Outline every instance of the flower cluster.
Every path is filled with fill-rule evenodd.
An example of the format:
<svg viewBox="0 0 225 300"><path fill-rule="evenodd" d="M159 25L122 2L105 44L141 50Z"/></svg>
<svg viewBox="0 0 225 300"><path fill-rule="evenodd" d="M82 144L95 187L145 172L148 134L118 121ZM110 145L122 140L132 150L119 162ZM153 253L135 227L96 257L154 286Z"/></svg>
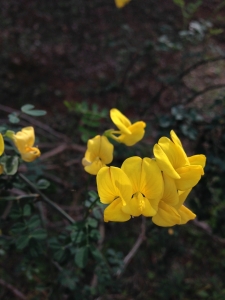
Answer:
<svg viewBox="0 0 225 300"><path fill-rule="evenodd" d="M123 143L128 146L132 146L143 138L144 134L145 122L139 121L133 124L120 112L114 108L110 112L110 117L119 130L110 129L106 131L104 136L98 136L88 141L88 148L82 161L85 169L88 173L96 175L98 194L102 203L107 205L104 211L104 222L113 221L122 222L127 221L132 217L137 217L141 215L148 217L152 217L152 220L156 225L165 227L180 224L184 224L196 217L194 213L183 204L191 190L199 181L204 173L204 169L207 158L203 155L196 155L188 157L185 152L181 142L173 130L170 133L171 139L164 137L160 138L158 142L153 148L154 158L147 157L143 158L135 156L126 159L120 168L112 166L105 166L113 160L113 145L107 140L106 136L111 138L118 142Z"/></svg>
<svg viewBox="0 0 225 300"><path fill-rule="evenodd" d="M3 136L6 137L13 141L14 144L21 156L22 160L26 161L27 162L31 162L33 161L41 155L40 151L37 147L33 147L35 140L34 128L30 126L31 127L26 127L24 128L20 131L16 133L12 131L9 130L3 135L0 132L0 157L4 157L4 151L5 149ZM4 167L1 163L0 166L0 174L4 173Z"/></svg>

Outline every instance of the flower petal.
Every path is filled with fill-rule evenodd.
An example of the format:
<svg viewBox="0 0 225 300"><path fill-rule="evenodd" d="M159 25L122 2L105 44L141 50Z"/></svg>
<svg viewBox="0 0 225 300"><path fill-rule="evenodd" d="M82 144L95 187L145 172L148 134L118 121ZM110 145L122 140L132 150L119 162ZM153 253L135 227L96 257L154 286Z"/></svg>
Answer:
<svg viewBox="0 0 225 300"><path fill-rule="evenodd" d="M202 166L198 165L190 165L192 166L187 166L180 168L176 170L180 176L180 179L176 180L175 181L176 185L178 190L183 190L181 191L187 190L195 186L201 178L202 172Z"/></svg>
<svg viewBox="0 0 225 300"><path fill-rule="evenodd" d="M189 165L189 162L185 153L182 147L177 144L173 143L171 140L166 137L163 137L159 139L158 143L167 156L169 160L175 169L186 165Z"/></svg>
<svg viewBox="0 0 225 300"><path fill-rule="evenodd" d="M189 161L191 165L201 165L203 169L205 167L206 161L206 156L201 154L200 155L196 155L189 157L188 158ZM202 175L204 175L204 170L203 173Z"/></svg>
<svg viewBox="0 0 225 300"><path fill-rule="evenodd" d="M113 159L113 153L114 147L105 136L101 136L101 142L100 147L99 156L104 163L107 164L111 163Z"/></svg>
<svg viewBox="0 0 225 300"><path fill-rule="evenodd" d="M3 154L4 150L4 140L2 135L0 132L0 156Z"/></svg>
<svg viewBox="0 0 225 300"><path fill-rule="evenodd" d="M4 169L2 165L0 165L0 176L4 171Z"/></svg>
<svg viewBox="0 0 225 300"><path fill-rule="evenodd" d="M142 167L142 160L140 157L136 156L128 158L124 161L121 167L121 169L125 172L129 179L131 183L133 190L133 194L134 194L139 191L140 191L140 186Z"/></svg>
<svg viewBox="0 0 225 300"><path fill-rule="evenodd" d="M123 205L121 198L117 198L119 199L116 199L108 206L107 207L104 211L104 221L107 222L109 221L122 222L128 221L131 217L130 215L125 213L122 209Z"/></svg>
<svg viewBox="0 0 225 300"><path fill-rule="evenodd" d="M131 184L128 178L124 172L119 168L113 167L104 167L99 170L99 171L96 178L97 182L97 187L100 199L101 202L106 204L110 203L116 198L120 197L122 200L124 205L131 199L132 193L132 189Z"/></svg>
<svg viewBox="0 0 225 300"><path fill-rule="evenodd" d="M85 159L85 157L82 161L82 163L84 166L85 171L90 174L93 175L97 175L97 174L102 167L105 167L105 165L100 159L96 159L94 162L90 163L88 163Z"/></svg>
<svg viewBox="0 0 225 300"><path fill-rule="evenodd" d="M157 164L161 170L167 174L169 176L175 179L179 179L180 177L179 175L174 168L165 152L163 150L158 144L155 144L153 149L154 155L156 159Z"/></svg>
<svg viewBox="0 0 225 300"><path fill-rule="evenodd" d="M131 1L129 0L115 0L115 4L117 8L122 8L123 7Z"/></svg>
<svg viewBox="0 0 225 300"><path fill-rule="evenodd" d="M130 180L131 184L133 188L133 194L136 194L138 192L142 193L150 202L150 205L156 212L158 208L158 201L162 198L164 186L162 175L160 170L156 162L150 158L146 158L142 159L136 156L135 157L131 157L125 160L121 167L121 168L127 175ZM151 214L152 216L152 211Z"/></svg>
<svg viewBox="0 0 225 300"><path fill-rule="evenodd" d="M114 124L119 128L122 133L127 134L131 134L130 130L128 128L131 124L130 120L117 109L115 108L114 108L110 110L110 116Z"/></svg>
<svg viewBox="0 0 225 300"><path fill-rule="evenodd" d="M31 127L26 127L24 128L20 131L13 135L13 139L15 144L17 148L20 153L22 152L22 153L26 152L26 148L28 147L32 147L34 145L35 137L34 132L34 128L30 126Z"/></svg>
<svg viewBox="0 0 225 300"><path fill-rule="evenodd" d="M178 145L182 148L183 148L182 144L180 140L176 134L172 129L170 132L170 134L171 138L174 143L174 144Z"/></svg>
<svg viewBox="0 0 225 300"><path fill-rule="evenodd" d="M167 174L163 173L164 183L164 193L162 199L162 201L169 205L174 206L178 204L179 200L179 196L178 194L176 185L174 179L168 176Z"/></svg>
<svg viewBox="0 0 225 300"><path fill-rule="evenodd" d="M156 215L152 217L152 222L159 226L166 227L173 226L180 223L180 216L177 211L176 209L162 201L160 201L159 204L158 210Z"/></svg>
<svg viewBox="0 0 225 300"><path fill-rule="evenodd" d="M129 126L128 129L129 130L131 134L126 134L124 133L119 136L118 139L119 142L123 143L128 146L132 146L142 139L145 133L144 127L145 129L146 125L147 124L142 121L139 121Z"/></svg>
<svg viewBox="0 0 225 300"><path fill-rule="evenodd" d="M152 216L156 214L156 210L152 207L150 201L139 192L138 192L127 202L126 206L125 206L122 208L124 212L133 216L138 216L143 215L147 217Z"/></svg>
<svg viewBox="0 0 225 300"><path fill-rule="evenodd" d="M196 218L196 216L193 212L183 205L179 208L178 213L179 213L181 217L180 226L181 224L185 224L190 220L192 220Z"/></svg>
<svg viewBox="0 0 225 300"><path fill-rule="evenodd" d="M191 192L192 188L182 191L178 191L179 197L179 203L178 201L177 205L173 206L177 209L179 209L183 204L190 192Z"/></svg>
<svg viewBox="0 0 225 300"><path fill-rule="evenodd" d="M86 161L90 162L90 163L96 160L96 158L100 158L101 159L103 164L107 164L111 162L113 158L113 150L114 146L110 143L106 137L98 135L93 138L88 140L87 149L87 150L85 153L85 157Z"/></svg>
<svg viewBox="0 0 225 300"><path fill-rule="evenodd" d="M26 161L27 162L31 162L33 161L41 155L40 150L36 147L28 147L24 150L26 150L26 152L22 152L20 153L21 155L22 160Z"/></svg>

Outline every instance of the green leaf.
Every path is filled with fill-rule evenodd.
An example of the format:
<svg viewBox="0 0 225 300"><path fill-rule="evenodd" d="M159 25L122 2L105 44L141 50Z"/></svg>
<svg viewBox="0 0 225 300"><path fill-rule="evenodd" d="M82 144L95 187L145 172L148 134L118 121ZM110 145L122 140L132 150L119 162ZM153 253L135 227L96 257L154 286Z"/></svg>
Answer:
<svg viewBox="0 0 225 300"><path fill-rule="evenodd" d="M184 0L173 0L174 4L175 4L182 8L186 5L185 4Z"/></svg>
<svg viewBox="0 0 225 300"><path fill-rule="evenodd" d="M21 107L21 111L29 115L34 116L42 116L46 114L46 111L42 110L37 110L32 108L34 108L34 105L30 104L27 104Z"/></svg>
<svg viewBox="0 0 225 300"><path fill-rule="evenodd" d="M42 240L47 238L47 233L45 229L42 229L40 228L32 232L32 236L33 238L38 240Z"/></svg>
<svg viewBox="0 0 225 300"><path fill-rule="evenodd" d="M23 249L28 245L30 237L27 235L22 235L17 239L16 244L17 249L21 250Z"/></svg>
<svg viewBox="0 0 225 300"><path fill-rule="evenodd" d="M31 206L28 204L26 204L23 208L23 216L30 216L31 212Z"/></svg>
<svg viewBox="0 0 225 300"><path fill-rule="evenodd" d="M17 172L18 168L19 159L18 156L11 156L3 155L0 159L0 163L3 167L4 171L5 174L9 175L13 175Z"/></svg>
<svg viewBox="0 0 225 300"><path fill-rule="evenodd" d="M75 263L76 263L78 267L83 268L86 266L88 258L88 247L86 246L79 248L75 256Z"/></svg>
<svg viewBox="0 0 225 300"><path fill-rule="evenodd" d="M15 223L11 229L11 231L13 234L17 234L21 233L27 229L27 227L24 223L20 222L16 222L18 223Z"/></svg>
<svg viewBox="0 0 225 300"><path fill-rule="evenodd" d="M65 250L61 248L60 250L59 248L59 250L55 252L53 256L55 260L60 262L63 258L64 256Z"/></svg>
<svg viewBox="0 0 225 300"><path fill-rule="evenodd" d="M98 224L97 220L96 220L93 218L88 218L87 223L90 227L96 228Z"/></svg>
<svg viewBox="0 0 225 300"><path fill-rule="evenodd" d="M48 180L44 179L39 179L41 180L38 180L37 184L36 184L39 189L46 189L50 186L50 182Z"/></svg>
<svg viewBox="0 0 225 300"><path fill-rule="evenodd" d="M18 115L11 113L13 114L9 114L8 117L10 122L14 124L18 123L20 120L17 116Z"/></svg>
<svg viewBox="0 0 225 300"><path fill-rule="evenodd" d="M41 223L40 219L38 215L33 215L27 223L27 225L30 229L34 229L39 226L41 225Z"/></svg>

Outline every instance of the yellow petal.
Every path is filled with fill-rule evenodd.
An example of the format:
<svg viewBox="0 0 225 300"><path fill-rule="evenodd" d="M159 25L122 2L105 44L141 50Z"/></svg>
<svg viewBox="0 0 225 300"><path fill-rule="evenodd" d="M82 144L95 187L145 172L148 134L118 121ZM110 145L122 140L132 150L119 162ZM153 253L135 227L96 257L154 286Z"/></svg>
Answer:
<svg viewBox="0 0 225 300"><path fill-rule="evenodd" d="M34 147L27 147L25 150L25 152L21 152L21 157L24 161L28 162L32 162L33 161L41 155L40 150L38 148Z"/></svg>
<svg viewBox="0 0 225 300"><path fill-rule="evenodd" d="M186 155L182 147L181 147L177 144L173 143L171 140L166 137L163 137L159 139L158 143L159 145L162 149L175 169L176 169L183 166L188 165L190 164Z"/></svg>
<svg viewBox="0 0 225 300"><path fill-rule="evenodd" d="M122 8L123 7L131 1L129 0L115 0L115 4L117 8Z"/></svg>
<svg viewBox="0 0 225 300"><path fill-rule="evenodd" d="M192 188L190 188L190 189L182 191L178 191L179 197L179 203L178 201L177 205L173 206L177 209L179 209L183 204L190 192L191 192Z"/></svg>
<svg viewBox="0 0 225 300"><path fill-rule="evenodd" d="M121 198L119 198L115 200L104 210L104 221L106 222L110 221L119 222L123 222L127 221L132 217L124 212L123 212L122 208L123 206Z"/></svg>
<svg viewBox="0 0 225 300"><path fill-rule="evenodd" d="M142 171L142 160L140 157L136 156L128 158L124 161L121 167L121 169L125 172L129 179L131 183L133 190L133 194L134 194L139 191L140 191L141 173Z"/></svg>
<svg viewBox="0 0 225 300"><path fill-rule="evenodd" d="M135 157L131 157L125 160L121 167L121 168L127 175L130 180L131 184L133 188L133 194L140 192L147 198L150 204L154 211L157 211L158 205L159 200L162 198L164 186L162 175L160 170L156 162L150 158L146 158L142 159L136 156ZM152 211L151 214L152 216Z"/></svg>
<svg viewBox="0 0 225 300"><path fill-rule="evenodd" d="M185 224L190 220L192 220L196 218L196 216L193 212L183 205L182 205L178 211L179 215L180 213L181 219L180 224Z"/></svg>
<svg viewBox="0 0 225 300"><path fill-rule="evenodd" d="M13 135L13 139L16 146L19 152L25 153L27 147L31 147L34 145L35 137L34 132L34 128L30 126L31 127L26 127L24 128L20 131Z"/></svg>
<svg viewBox="0 0 225 300"><path fill-rule="evenodd" d="M174 179L168 176L167 174L163 173L164 183L164 193L162 199L162 201L169 205L173 206L177 205L179 201L179 197L176 185Z"/></svg>
<svg viewBox="0 0 225 300"><path fill-rule="evenodd" d="M1 164L0 167L0 176L4 171L3 166Z"/></svg>
<svg viewBox="0 0 225 300"><path fill-rule="evenodd" d="M127 202L126 206L123 206L122 210L126 213L133 216L138 216L143 215L147 217L152 216L156 214L156 210L152 207L148 199L141 194L143 193L138 192L129 200L131 201Z"/></svg>
<svg viewBox="0 0 225 300"><path fill-rule="evenodd" d="M0 156L3 154L4 150L4 140L1 133L0 134Z"/></svg>
<svg viewBox="0 0 225 300"><path fill-rule="evenodd" d="M180 216L176 209L162 201L160 201L157 213L152 219L153 223L154 223L159 226L166 227L173 226L180 223Z"/></svg>
<svg viewBox="0 0 225 300"><path fill-rule="evenodd" d="M161 170L167 174L169 176L175 179L179 179L180 177L179 175L174 168L170 161L168 157L163 150L158 144L155 144L153 148L154 155L156 159L157 164Z"/></svg>
<svg viewBox="0 0 225 300"><path fill-rule="evenodd" d="M99 156L104 163L107 164L111 163L113 159L113 153L114 147L105 136L101 136L101 142Z"/></svg>
<svg viewBox="0 0 225 300"><path fill-rule="evenodd" d="M175 181L176 185L178 190L183 190L181 191L187 190L195 186L201 178L202 172L202 166L198 165L190 165L192 166L187 166L177 169L178 174L180 175L180 179L176 180Z"/></svg>
<svg viewBox="0 0 225 300"><path fill-rule="evenodd" d="M115 108L114 108L110 110L110 116L113 122L119 129L122 133L127 134L131 134L130 130L128 128L131 124L130 120L117 109Z"/></svg>
<svg viewBox="0 0 225 300"><path fill-rule="evenodd" d="M104 167L99 170L99 171L96 178L97 182L97 186L98 192L100 199L101 202L106 204L110 203L115 199L119 197L122 199L124 206L131 199L132 193L132 189L131 184L128 178L124 172L119 168L113 167Z"/></svg>
<svg viewBox="0 0 225 300"><path fill-rule="evenodd" d="M191 165L201 165L203 169L205 167L206 161L206 156L201 154L200 155L196 155L189 157L188 158L189 161Z"/></svg>
<svg viewBox="0 0 225 300"><path fill-rule="evenodd" d="M90 163L94 162L97 158L98 159L102 160L102 164L108 164L112 161L113 157L113 151L114 147L108 140L105 136L102 136L98 135L92 139L89 139L88 142L87 146L87 150L85 154L85 158L84 162L86 161Z"/></svg>
<svg viewBox="0 0 225 300"><path fill-rule="evenodd" d="M142 139L145 133L144 127L145 129L146 125L143 121L139 121L135 123L128 127L128 129L130 132L130 134L126 134L126 133L121 134L118 138L119 142L123 143L128 146L132 146Z"/></svg>
<svg viewBox="0 0 225 300"><path fill-rule="evenodd" d="M104 165L103 163L100 159L96 159L94 162L90 163L89 163L84 159L83 158L82 163L84 166L85 171L90 174L93 175L97 175L97 174L102 167L105 167L105 163Z"/></svg>
<svg viewBox="0 0 225 300"><path fill-rule="evenodd" d="M170 135L173 142L177 145L178 145L182 148L183 148L182 144L180 140L176 134L172 129L170 132Z"/></svg>

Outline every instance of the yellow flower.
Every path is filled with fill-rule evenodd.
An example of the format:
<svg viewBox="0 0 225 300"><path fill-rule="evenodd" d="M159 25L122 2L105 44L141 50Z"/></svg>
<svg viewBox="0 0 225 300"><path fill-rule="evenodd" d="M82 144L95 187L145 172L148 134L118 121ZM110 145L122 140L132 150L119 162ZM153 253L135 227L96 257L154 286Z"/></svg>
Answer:
<svg viewBox="0 0 225 300"><path fill-rule="evenodd" d="M3 166L0 164L0 175L3 174L4 170Z"/></svg>
<svg viewBox="0 0 225 300"><path fill-rule="evenodd" d="M118 8L122 8L123 7L131 1L129 0L115 0L115 4L117 7Z"/></svg>
<svg viewBox="0 0 225 300"><path fill-rule="evenodd" d="M40 151L37 147L33 147L35 139L34 128L30 126L31 127L26 127L24 128L20 131L15 134L12 134L12 138L15 144L15 145L20 153L23 160L27 162L31 162L33 161L41 155Z"/></svg>
<svg viewBox="0 0 225 300"><path fill-rule="evenodd" d="M145 131L144 129L146 126L145 122L141 121L136 122L133 124L131 124L130 120L123 115L120 111L115 108L114 108L110 110L110 116L114 124L118 127L118 131L114 130L110 130L106 131L106 134L118 142L126 144L128 146L132 146L143 138Z"/></svg>
<svg viewBox="0 0 225 300"><path fill-rule="evenodd" d="M163 180L160 169L158 167L155 161L148 158L141 159L140 157L132 157L125 160L121 168L111 167L104 167L97 173L97 185L100 201L105 204L109 204L104 213L104 219L106 222L111 221L118 221L123 222L129 220L131 216L138 216L143 215L147 217L155 215L158 209L158 204L163 194Z"/></svg>
<svg viewBox="0 0 225 300"><path fill-rule="evenodd" d="M125 160L121 167L121 168L130 180L132 187L132 197L125 207L123 207L123 211L133 216L138 216L143 215L147 217L155 215L158 209L158 205L159 201L162 197L164 188L162 174L155 161L149 158L142 159L136 156L135 157L131 157Z"/></svg>
<svg viewBox="0 0 225 300"><path fill-rule="evenodd" d="M160 169L170 177L175 179L176 186L178 190L186 190L191 188L197 184L204 172L203 168L205 167L206 157L203 155L195 155L188 158L179 139L173 130L170 133L172 141L166 137L160 138L158 143L154 146L153 150L156 161Z"/></svg>
<svg viewBox="0 0 225 300"><path fill-rule="evenodd" d="M174 179L163 173L164 181L164 193L162 198L159 203L158 208L157 214L153 216L152 220L156 225L164 227L168 227L173 226L177 224L181 225L186 223L190 220L194 219L197 216L193 212L183 205L184 202L191 190L191 189L184 191L177 191L176 185Z"/></svg>
<svg viewBox="0 0 225 300"><path fill-rule="evenodd" d="M85 171L93 175L96 175L100 169L111 162L113 158L113 151L114 147L108 140L105 136L102 136L98 135L92 139L88 139L87 150L85 156L82 160L82 163L84 167Z"/></svg>
<svg viewBox="0 0 225 300"><path fill-rule="evenodd" d="M0 156L3 154L4 150L4 140L1 133L0 134Z"/></svg>
<svg viewBox="0 0 225 300"><path fill-rule="evenodd" d="M101 202L105 204L109 204L104 211L104 221L106 222L111 221L124 222L130 219L131 216L123 211L123 208L132 197L132 187L130 182L128 178L124 172L120 168L114 167L103 167L98 173L96 178L97 182L97 187L99 196Z"/></svg>

